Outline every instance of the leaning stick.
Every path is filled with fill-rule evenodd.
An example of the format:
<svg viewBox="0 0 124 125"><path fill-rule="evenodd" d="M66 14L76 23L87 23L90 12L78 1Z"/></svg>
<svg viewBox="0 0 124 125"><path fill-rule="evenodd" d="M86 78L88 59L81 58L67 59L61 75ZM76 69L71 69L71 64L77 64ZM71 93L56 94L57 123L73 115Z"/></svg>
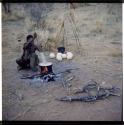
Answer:
<svg viewBox="0 0 124 125"><path fill-rule="evenodd" d="M80 46L78 36L76 33L75 28L73 26L72 20L68 17L69 20L72 25L72 28L74 36L76 40L77 46L80 53L81 54L80 50Z"/></svg>

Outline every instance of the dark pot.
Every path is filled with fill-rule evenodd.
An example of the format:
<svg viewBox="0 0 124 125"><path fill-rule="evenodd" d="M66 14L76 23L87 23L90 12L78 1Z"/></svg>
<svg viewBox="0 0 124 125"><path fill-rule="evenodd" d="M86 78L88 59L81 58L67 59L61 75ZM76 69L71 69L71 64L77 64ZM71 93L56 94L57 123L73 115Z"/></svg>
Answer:
<svg viewBox="0 0 124 125"><path fill-rule="evenodd" d="M65 52L65 47L58 47L57 50L58 48L58 52L63 53Z"/></svg>

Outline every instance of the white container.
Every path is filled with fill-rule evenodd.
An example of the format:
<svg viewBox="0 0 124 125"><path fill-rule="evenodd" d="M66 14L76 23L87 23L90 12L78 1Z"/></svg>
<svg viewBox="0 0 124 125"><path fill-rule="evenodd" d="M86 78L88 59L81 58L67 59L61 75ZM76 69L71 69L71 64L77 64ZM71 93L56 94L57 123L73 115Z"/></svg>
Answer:
<svg viewBox="0 0 124 125"><path fill-rule="evenodd" d="M61 55L63 59L67 58L67 55L65 54L63 54Z"/></svg>
<svg viewBox="0 0 124 125"><path fill-rule="evenodd" d="M50 53L49 56L51 58L55 58L55 54L54 53Z"/></svg>
<svg viewBox="0 0 124 125"><path fill-rule="evenodd" d="M67 52L66 56L67 54L67 59L69 60L73 58L73 54L71 52Z"/></svg>
<svg viewBox="0 0 124 125"><path fill-rule="evenodd" d="M57 56L62 56L62 53L57 53Z"/></svg>
<svg viewBox="0 0 124 125"><path fill-rule="evenodd" d="M62 54L61 53L57 53L56 58L58 61L62 61Z"/></svg>

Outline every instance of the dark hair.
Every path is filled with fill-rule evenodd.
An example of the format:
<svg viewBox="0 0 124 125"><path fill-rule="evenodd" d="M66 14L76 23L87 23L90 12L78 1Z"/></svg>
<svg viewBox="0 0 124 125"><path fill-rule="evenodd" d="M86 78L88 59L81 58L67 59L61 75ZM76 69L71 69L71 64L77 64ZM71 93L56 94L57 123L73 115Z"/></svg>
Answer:
<svg viewBox="0 0 124 125"><path fill-rule="evenodd" d="M32 38L34 37L32 35L28 35L27 38L28 41L31 37Z"/></svg>

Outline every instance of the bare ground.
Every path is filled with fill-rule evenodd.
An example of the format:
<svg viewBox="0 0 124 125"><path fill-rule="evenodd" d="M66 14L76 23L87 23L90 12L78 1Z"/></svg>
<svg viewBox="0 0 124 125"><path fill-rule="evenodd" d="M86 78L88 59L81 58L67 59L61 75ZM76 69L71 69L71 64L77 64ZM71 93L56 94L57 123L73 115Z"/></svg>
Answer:
<svg viewBox="0 0 124 125"><path fill-rule="evenodd" d="M70 67L72 68L79 67L79 70L73 71L68 75L74 75L75 79L71 81L72 86L69 94L66 89L62 87L61 83L57 83L52 82L48 83L48 91L42 86L31 84L29 80L24 80L20 79L21 74L31 73L31 71L22 71L18 72L16 66L17 66L15 61L17 57L21 56L21 51L23 43L19 43L15 44L17 40L15 36L17 30L23 31L21 28L21 24L16 24L10 21L3 24L3 36L2 63L2 67L3 95L2 93L3 99L3 119L6 120L58 120L64 120L97 121L118 121L122 120L122 75L123 77L122 70L122 50L121 35L116 32L116 27L110 30L115 30L116 33L114 35L109 32L95 35L91 33L89 36L85 35L79 39L82 41L82 47L83 55L81 56L74 51L74 56L73 60L69 61L65 60L62 62L58 62L52 59L54 72L62 71L66 68ZM98 101L93 103L77 102L68 103L55 100L56 97L60 97L71 94L77 89L81 87L89 81L90 79L94 79L96 82L100 83L104 82L108 85L113 85L121 89L120 94L121 92L121 97L111 97L102 101Z"/></svg>

